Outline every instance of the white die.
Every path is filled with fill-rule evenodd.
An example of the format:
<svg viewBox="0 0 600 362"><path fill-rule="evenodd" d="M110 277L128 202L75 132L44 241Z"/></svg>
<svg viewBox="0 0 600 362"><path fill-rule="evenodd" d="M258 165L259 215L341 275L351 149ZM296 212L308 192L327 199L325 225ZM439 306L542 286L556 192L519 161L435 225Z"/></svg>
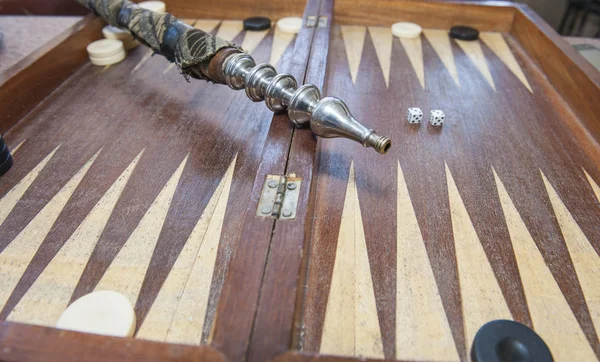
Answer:
<svg viewBox="0 0 600 362"><path fill-rule="evenodd" d="M414 107L410 108L408 108L407 117L408 122L412 124L417 124L422 122L423 118L423 113L420 108Z"/></svg>
<svg viewBox="0 0 600 362"><path fill-rule="evenodd" d="M432 126L440 126L444 123L445 115L443 111L439 110L431 110L430 112L430 116L429 121Z"/></svg>

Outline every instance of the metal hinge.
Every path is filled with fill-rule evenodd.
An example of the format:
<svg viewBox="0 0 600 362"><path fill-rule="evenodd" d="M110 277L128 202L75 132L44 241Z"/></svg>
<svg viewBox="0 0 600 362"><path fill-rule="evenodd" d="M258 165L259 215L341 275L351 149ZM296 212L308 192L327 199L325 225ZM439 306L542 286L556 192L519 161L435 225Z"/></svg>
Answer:
<svg viewBox="0 0 600 362"><path fill-rule="evenodd" d="M257 216L273 218L283 220L292 220L296 218L296 213L298 204L300 185L301 187L301 178L295 176L295 173L287 176L283 175L267 175L265 182L263 186L256 214Z"/></svg>
<svg viewBox="0 0 600 362"><path fill-rule="evenodd" d="M316 27L317 23L317 16L308 16L306 22L305 21L305 26L308 28L312 28Z"/></svg>

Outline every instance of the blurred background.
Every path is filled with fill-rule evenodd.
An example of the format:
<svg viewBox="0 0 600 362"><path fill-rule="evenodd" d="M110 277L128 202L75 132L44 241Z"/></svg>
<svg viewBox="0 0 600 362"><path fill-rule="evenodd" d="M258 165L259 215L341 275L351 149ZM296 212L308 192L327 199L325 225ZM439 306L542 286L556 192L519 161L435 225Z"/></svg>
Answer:
<svg viewBox="0 0 600 362"><path fill-rule="evenodd" d="M543 18L555 29L564 35L568 35L592 37L600 37L600 0L517 0L516 2L525 3L535 11ZM0 0L0 14L27 14L31 13L30 9L37 9L37 14L44 10L46 15L84 14L87 12L72 0Z"/></svg>
<svg viewBox="0 0 600 362"><path fill-rule="evenodd" d="M598 69L600 69L600 0L514 0L518 2L526 4L541 16L545 21L562 35L581 54ZM26 46L22 44L14 44L11 49L7 49L7 29L11 28L12 33L20 31L12 26L18 21L25 30L23 18L17 18L13 15L70 15L72 20L74 15L84 15L88 11L73 0L0 0L0 34L4 32L4 49L2 49L2 35L0 35L0 64L0 70L5 69L14 63L27 50L19 48ZM37 33L41 34L38 40L41 44L55 36L62 30L60 25L70 26L74 23L66 17L50 19L36 20L29 17L29 21L39 28ZM304 0L279 0L283 1L306 1ZM29 44L28 49L36 44Z"/></svg>

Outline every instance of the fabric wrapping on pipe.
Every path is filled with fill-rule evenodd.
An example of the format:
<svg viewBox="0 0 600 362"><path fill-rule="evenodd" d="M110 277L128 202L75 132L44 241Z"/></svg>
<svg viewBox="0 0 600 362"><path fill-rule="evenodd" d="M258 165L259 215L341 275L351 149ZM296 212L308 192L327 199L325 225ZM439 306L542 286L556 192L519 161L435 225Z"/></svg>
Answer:
<svg viewBox="0 0 600 362"><path fill-rule="evenodd" d="M167 13L158 13L141 8L136 4L128 0L76 0L115 27L129 30L137 40L148 46L156 52L166 57L170 62L174 62L186 77L190 76L194 78L210 80L199 71L199 65L208 60L223 48L232 48L241 49L234 44L216 37L190 26Z"/></svg>

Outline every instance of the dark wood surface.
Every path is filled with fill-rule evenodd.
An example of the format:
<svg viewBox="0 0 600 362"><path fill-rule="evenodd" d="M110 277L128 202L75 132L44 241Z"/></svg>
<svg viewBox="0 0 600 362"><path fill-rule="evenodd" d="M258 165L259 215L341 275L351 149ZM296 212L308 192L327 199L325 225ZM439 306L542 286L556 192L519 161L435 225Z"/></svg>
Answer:
<svg viewBox="0 0 600 362"><path fill-rule="evenodd" d="M4 133L13 126L26 114L42 102L48 95L68 78L82 65L86 63L88 59L85 47L89 43L102 37L100 30L104 24L100 19L94 18L90 15L64 30L60 34L14 64L0 74L0 102L3 106L0 116L0 133ZM38 37L37 32L32 32L29 37ZM53 64L52 70L48 72L47 65ZM6 41L10 43L16 40L13 33L13 38ZM22 40L27 42L27 36Z"/></svg>
<svg viewBox="0 0 600 362"><path fill-rule="evenodd" d="M22 325L4 322L0 326L0 337L2 348L0 359L7 362L20 361L48 361L53 360L66 362L91 361L142 361L214 362L222 362L226 361L223 355L209 346L196 347L180 345L172 345L141 340L133 341L129 339L101 336L35 326Z"/></svg>
<svg viewBox="0 0 600 362"><path fill-rule="evenodd" d="M10 148L20 144L13 169L0 179L0 195L5 195L52 151L61 145L0 226L0 256L89 159L99 154L54 221L0 314L7 320L69 239L136 156L143 152L74 288L70 301L94 290L185 158L186 162L170 202L157 208L165 213L135 304L139 327L148 317L177 261L235 157L236 161L223 219L221 232L217 236L214 269L207 275L209 288L200 336L190 343L212 346L189 347L94 336L5 322L0 325L0 346L7 360L35 360L53 350L50 360L143 359L152 357L163 360L334 361L364 360L360 339L346 356L323 356L323 331L332 284L341 282L332 275L337 258L344 258L338 248L342 215L350 215L353 236L364 230L365 249L356 251L368 263L354 266L371 280L372 288L357 294L360 301L373 297L375 310L368 310L368 302L348 305L355 313L339 320L340 326L362 312L368 325L378 325L382 359L428 360L398 343L397 311L411 310L397 304L401 233L411 226L397 215L414 215L421 236L410 245L422 246L431 276L418 272L421 282L435 286L441 300L436 313L447 319L448 332L443 341L455 347L455 354L438 355L447 360L467 360L471 320L493 315L473 291L476 285L460 284L468 270L490 270L485 287L497 282L500 297L492 302L506 305L508 316L546 335L553 320L565 320L564 332L579 330L582 337L564 345L548 342L555 356L564 357L568 349L590 351L596 359L600 354L594 304L585 274L596 264L600 247L600 204L587 177L600 183L600 150L596 142L598 73L526 8L500 2L479 4L374 1L367 9L348 0L312 0L306 4L275 2L258 4L259 11L274 18L302 13L327 18L324 28L303 28L286 50L277 69L324 88L324 94L344 98L356 118L394 141L386 157L347 140L317 140L308 129L293 128L285 115L272 115L263 104L252 104L243 94L215 84L187 83L160 57L147 58L147 49L136 48L123 63L104 69L85 63L85 44L99 33L102 22L88 18L32 56L0 84L0 104L13 112L1 121ZM355 83L352 79L342 26L387 26L399 20L416 21L428 28L443 28L460 22L499 32L532 88L531 93L487 43L479 42L495 91L457 42L449 41L460 83L458 87L427 36L420 36L425 82L422 88L406 50L397 37L391 40L390 77L386 87L372 32L366 29ZM285 173L303 178L296 221L280 221L254 216L265 175ZM511 217L494 175L500 180L534 244L527 258L544 261L532 271L554 300L565 299L548 324L538 323L543 299L530 284ZM404 118L407 107L420 106L427 119L429 109L444 109L447 119L443 128L409 126ZM224 18L224 7L201 8L196 2L170 1L168 9L185 18ZM259 62L268 61L275 31L271 30L252 53ZM480 245L483 257L470 264L460 259L467 241ZM242 1L227 16L237 19L253 14L257 9ZM559 217L556 200L544 184L546 178L574 222ZM345 201L353 164L358 205ZM583 264L572 249L576 237L589 247ZM412 205L399 204L401 169ZM42 83L37 97L25 101L21 90ZM58 77L45 81L46 64L51 64ZM71 56L58 60L59 49L72 49ZM550 63L555 58L570 66L560 70ZM483 307L476 311L464 309L479 302ZM417 335L416 345L432 344ZM242 31L233 41L241 43L246 35ZM357 285L348 277L341 284Z"/></svg>

